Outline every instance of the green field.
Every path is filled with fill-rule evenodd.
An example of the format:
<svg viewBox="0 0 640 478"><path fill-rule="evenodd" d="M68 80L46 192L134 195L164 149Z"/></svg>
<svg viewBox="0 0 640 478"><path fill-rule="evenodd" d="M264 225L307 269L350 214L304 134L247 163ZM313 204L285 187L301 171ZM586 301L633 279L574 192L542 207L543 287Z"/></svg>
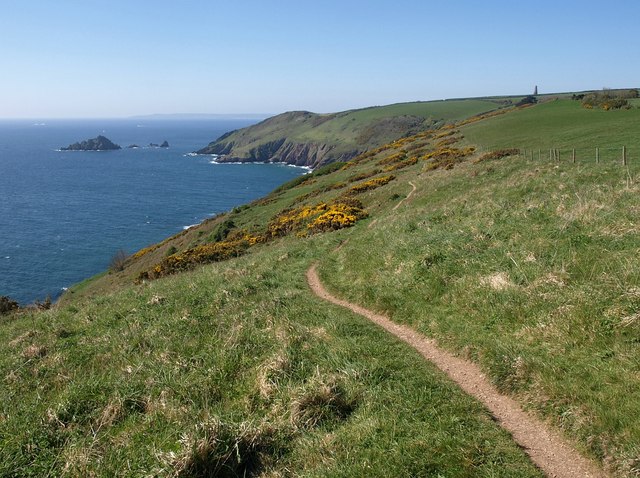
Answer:
<svg viewBox="0 0 640 478"><path fill-rule="evenodd" d="M361 318L314 297L305 281L304 272L316 261L324 283L336 295L385 314L436 339L441 346L480 365L494 384L566 436L577 449L598 462L613 475L628 478L640 475L640 402L637 398L640 369L640 264L637 259L640 240L640 160L624 168L619 161L537 161L515 155L484 160L481 153L499 148L595 148L599 143L637 148L638 109L605 112L582 109L576 101L558 100L414 137L283 186L265 198L193 228L130 260L123 271L104 274L73 288L53 310L22 312L0 319L0 370L5 384L0 390L0 476L384 476L509 477L542 476L524 453L481 407L414 351ZM246 243L240 257L194 267L191 271L136 283L136 277L173 257L176 262L216 240L232 244L235 236ZM369 216L339 231L310 233L312 209L322 202L328 212L345 196L361 202ZM294 216L307 218L280 237L264 237ZM412 190L409 180L418 188L396 211L393 207ZM395 175L379 188L370 180ZM477 152L462 149L473 144Z"/></svg>
<svg viewBox="0 0 640 478"><path fill-rule="evenodd" d="M626 146L630 151L630 155L640 162L640 137L637 133L640 129L640 116L637 109L606 111L596 109L590 110L583 108L579 101L560 100L546 102L535 107L517 111L505 116L501 116L465 127L464 132L465 136L470 143L482 145L486 149L509 147L525 148L536 151L540 148L542 153L548 155L549 148L561 148L567 155L571 149L576 148L584 161L595 160L595 148L600 148L604 157L613 159L621 157L621 147Z"/></svg>

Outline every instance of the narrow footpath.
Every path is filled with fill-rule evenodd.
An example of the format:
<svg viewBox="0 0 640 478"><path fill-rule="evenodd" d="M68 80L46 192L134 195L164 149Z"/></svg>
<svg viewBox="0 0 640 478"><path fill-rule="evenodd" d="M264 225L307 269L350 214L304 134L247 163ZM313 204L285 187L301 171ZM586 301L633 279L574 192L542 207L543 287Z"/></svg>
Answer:
<svg viewBox="0 0 640 478"><path fill-rule="evenodd" d="M435 341L426 337L407 326L396 324L388 318L360 306L338 298L330 294L321 283L314 263L306 273L309 286L316 295L329 302L348 309L370 320L415 349L426 359L433 363L467 393L482 402L502 427L508 431L534 462L547 476L555 478L603 478L608 476L597 465L580 454L559 434L537 418L526 413L516 401L501 393L494 387L475 363L457 357L437 346ZM394 211L417 189L413 183L409 183L413 188L410 194L396 205Z"/></svg>

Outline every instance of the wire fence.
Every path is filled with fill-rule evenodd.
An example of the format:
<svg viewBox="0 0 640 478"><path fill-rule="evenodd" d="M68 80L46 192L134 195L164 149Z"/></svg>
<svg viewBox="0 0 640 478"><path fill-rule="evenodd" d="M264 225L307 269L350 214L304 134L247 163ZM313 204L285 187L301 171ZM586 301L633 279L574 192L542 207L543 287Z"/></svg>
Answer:
<svg viewBox="0 0 640 478"><path fill-rule="evenodd" d="M618 164L622 166L628 166L631 164L640 164L640 151L632 150L625 146L620 147L590 148L556 148L534 149L520 148L520 155L525 158L531 160L578 163L611 164Z"/></svg>

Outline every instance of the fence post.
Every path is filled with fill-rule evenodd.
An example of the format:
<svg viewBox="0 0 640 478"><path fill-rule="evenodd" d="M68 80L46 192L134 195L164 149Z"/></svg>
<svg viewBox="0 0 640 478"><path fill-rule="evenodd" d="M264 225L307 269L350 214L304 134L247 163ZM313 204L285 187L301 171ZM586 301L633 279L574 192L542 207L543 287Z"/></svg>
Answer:
<svg viewBox="0 0 640 478"><path fill-rule="evenodd" d="M572 162L575 163L576 163L576 156L575 149L576 148L572 149Z"/></svg>
<svg viewBox="0 0 640 478"><path fill-rule="evenodd" d="M600 148L596 147L596 163L599 163L599 149Z"/></svg>
<svg viewBox="0 0 640 478"><path fill-rule="evenodd" d="M558 162L560 162L560 150L558 149L556 149L557 159Z"/></svg>
<svg viewBox="0 0 640 478"><path fill-rule="evenodd" d="M622 164L625 165L627 164L626 151L626 146L623 146L622 153Z"/></svg>
<svg viewBox="0 0 640 478"><path fill-rule="evenodd" d="M541 151L539 148L538 153L538 161L542 160L541 159Z"/></svg>

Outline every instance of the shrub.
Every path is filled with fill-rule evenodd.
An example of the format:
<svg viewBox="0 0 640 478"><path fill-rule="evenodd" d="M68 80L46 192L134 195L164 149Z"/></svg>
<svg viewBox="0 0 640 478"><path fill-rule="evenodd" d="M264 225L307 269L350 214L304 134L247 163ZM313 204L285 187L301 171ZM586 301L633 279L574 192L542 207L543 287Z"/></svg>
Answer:
<svg viewBox="0 0 640 478"><path fill-rule="evenodd" d="M386 176L378 177L353 186L346 192L347 195L352 194L358 194L368 190L372 190L385 185L396 177L393 175L388 175Z"/></svg>
<svg viewBox="0 0 640 478"><path fill-rule="evenodd" d="M120 249L113 255L110 261L109 268L111 272L119 272L124 270L125 266L129 256L124 250Z"/></svg>
<svg viewBox="0 0 640 478"><path fill-rule="evenodd" d="M36 300L34 304L37 309L42 310L46 310L50 309L52 305L52 300L51 298L48 294L47 297L42 301Z"/></svg>
<svg viewBox="0 0 640 478"><path fill-rule="evenodd" d="M282 237L302 228L310 219L326 211L329 206L325 203L321 202L313 206L306 205L293 209L284 210L272 219L267 226L267 235L269 238Z"/></svg>
<svg viewBox="0 0 640 478"><path fill-rule="evenodd" d="M388 172L394 171L408 167L417 163L419 158L415 157L411 157L411 158L405 160L401 162L385 167L383 171Z"/></svg>
<svg viewBox="0 0 640 478"><path fill-rule="evenodd" d="M448 137L453 135L457 133L459 131L454 130L452 125L449 125L449 128L443 128L441 129L445 130L439 133L434 136L434 139L440 139Z"/></svg>
<svg viewBox="0 0 640 478"><path fill-rule="evenodd" d="M599 108L606 111L630 106L628 101L625 96L613 93L609 91L604 91L602 92L588 94L583 97L582 102L583 107L587 109Z"/></svg>
<svg viewBox="0 0 640 478"><path fill-rule="evenodd" d="M378 161L377 165L384 165L396 163L402 161L407 158L406 157L406 152L404 151L400 151L400 152L393 154L382 159Z"/></svg>
<svg viewBox="0 0 640 478"><path fill-rule="evenodd" d="M329 205L328 210L320 215L307 225L308 230L313 233L331 231L353 226L358 220L367 217L367 214L359 200L351 201L345 198L337 201Z"/></svg>
<svg viewBox="0 0 640 478"><path fill-rule="evenodd" d="M443 139L436 143L436 147L438 148L442 148L456 143L463 139L462 135L458 136L450 136Z"/></svg>
<svg viewBox="0 0 640 478"><path fill-rule="evenodd" d="M453 168L454 164L475 151L475 147L468 147L464 148L442 148L429 153L420 158L429 162L426 167L427 171L440 168L449 169Z"/></svg>
<svg viewBox="0 0 640 478"><path fill-rule="evenodd" d="M226 239L230 232L236 227L232 219L227 219L218 226L215 232L212 236L212 240L217 242Z"/></svg>
<svg viewBox="0 0 640 478"><path fill-rule="evenodd" d="M500 159L509 156L514 156L519 154L521 152L515 148L508 149L502 149L489 152L484 154L472 162L476 164L483 161L495 159Z"/></svg>
<svg viewBox="0 0 640 478"><path fill-rule="evenodd" d="M145 255L158 249L161 245L161 243L159 243L147 247L140 250L135 253L132 257L133 259L137 259Z"/></svg>
<svg viewBox="0 0 640 478"><path fill-rule="evenodd" d="M382 171L379 169L373 169L373 170L366 172L359 173L349 177L347 180L350 184L351 183L363 180L380 173Z"/></svg>
<svg viewBox="0 0 640 478"><path fill-rule="evenodd" d="M169 256L174 254L178 252L178 249L174 246L172 246L168 248L165 254L165 256Z"/></svg>
<svg viewBox="0 0 640 478"><path fill-rule="evenodd" d="M241 239L233 241L225 241L202 245L191 248L183 252L173 254L165 258L150 270L140 273L138 280L154 279L178 272L188 270L199 264L203 264L225 260L234 257L238 257L243 254L250 245L248 241Z"/></svg>
<svg viewBox="0 0 640 478"><path fill-rule="evenodd" d="M523 98L517 103L516 102L516 106L523 106L535 104L538 102L537 98L534 96L530 95Z"/></svg>
<svg viewBox="0 0 640 478"><path fill-rule="evenodd" d="M11 312L19 309L19 305L17 302L6 296L0 296L0 315L5 315Z"/></svg>
<svg viewBox="0 0 640 478"><path fill-rule="evenodd" d="M337 161L339 162L334 162L321 167L317 169L310 174L315 177L326 175L338 170L340 170L345 167L347 163Z"/></svg>

